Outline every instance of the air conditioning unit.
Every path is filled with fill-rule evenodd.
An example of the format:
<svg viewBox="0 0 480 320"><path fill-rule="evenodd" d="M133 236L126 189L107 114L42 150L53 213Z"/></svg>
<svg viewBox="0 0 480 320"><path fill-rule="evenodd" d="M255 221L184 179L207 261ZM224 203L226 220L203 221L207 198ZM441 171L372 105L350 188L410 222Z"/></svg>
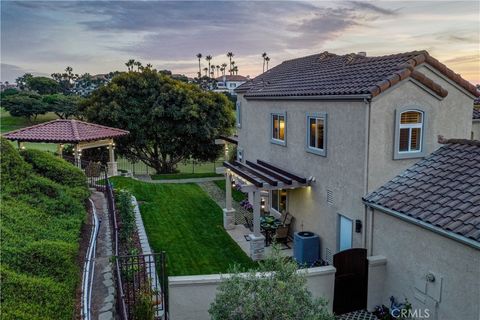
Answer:
<svg viewBox="0 0 480 320"><path fill-rule="evenodd" d="M318 235L313 232L304 231L300 232L296 232L294 235L294 258L297 263L301 265L308 266L312 266L315 262L319 260L320 246L320 239Z"/></svg>

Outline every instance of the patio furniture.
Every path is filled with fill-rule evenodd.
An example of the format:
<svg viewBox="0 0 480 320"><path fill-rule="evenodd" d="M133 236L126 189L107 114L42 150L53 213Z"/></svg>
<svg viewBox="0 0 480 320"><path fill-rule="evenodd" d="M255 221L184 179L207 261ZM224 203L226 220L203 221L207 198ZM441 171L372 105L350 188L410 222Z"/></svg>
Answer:
<svg viewBox="0 0 480 320"><path fill-rule="evenodd" d="M253 223L252 218L247 217L247 215L244 215L245 225L249 230L253 232Z"/></svg>
<svg viewBox="0 0 480 320"><path fill-rule="evenodd" d="M275 234L274 237L275 241L284 245L289 249L290 249L290 246L288 245L289 237L289 233L290 225L281 225L275 230Z"/></svg>

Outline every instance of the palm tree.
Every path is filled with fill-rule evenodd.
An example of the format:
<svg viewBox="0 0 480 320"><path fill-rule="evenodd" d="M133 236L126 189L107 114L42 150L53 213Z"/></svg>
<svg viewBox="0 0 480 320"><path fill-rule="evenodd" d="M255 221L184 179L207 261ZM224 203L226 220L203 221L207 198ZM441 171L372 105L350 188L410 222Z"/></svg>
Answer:
<svg viewBox="0 0 480 320"><path fill-rule="evenodd" d="M267 55L267 57L265 57L266 65L266 69L268 72L269 68L269 63L270 59Z"/></svg>
<svg viewBox="0 0 480 320"><path fill-rule="evenodd" d="M207 76L208 68L206 67L204 68L203 69L204 73L205 71L205 76Z"/></svg>
<svg viewBox="0 0 480 320"><path fill-rule="evenodd" d="M141 62L140 61L136 61L134 64L137 68L137 72L140 71L140 70L142 66Z"/></svg>
<svg viewBox="0 0 480 320"><path fill-rule="evenodd" d="M203 54L199 53L195 56L198 58L198 65L199 69L198 76L200 79L201 75L201 61L202 55Z"/></svg>
<svg viewBox="0 0 480 320"><path fill-rule="evenodd" d="M265 72L265 62L267 55L267 54L265 51L261 56L263 60L263 72Z"/></svg>
<svg viewBox="0 0 480 320"><path fill-rule="evenodd" d="M212 70L210 73L211 78L214 78L215 74L214 70L213 72L213 67Z"/></svg>
<svg viewBox="0 0 480 320"><path fill-rule="evenodd" d="M134 64L135 66L135 61L134 59L130 59L125 63L126 67L127 65L128 71L132 71L133 69Z"/></svg>
<svg viewBox="0 0 480 320"><path fill-rule="evenodd" d="M216 65L217 77L219 76L219 71L221 67L219 66L221 65Z"/></svg>
<svg viewBox="0 0 480 320"><path fill-rule="evenodd" d="M234 56L233 52L228 52L227 55L228 59L229 57L230 65L230 71L232 68L232 59Z"/></svg>
<svg viewBox="0 0 480 320"><path fill-rule="evenodd" d="M153 65L152 67L152 64L148 63L146 66L147 69L152 69Z"/></svg>
<svg viewBox="0 0 480 320"><path fill-rule="evenodd" d="M239 74L238 73L238 66L234 66L232 70L235 75Z"/></svg>
<svg viewBox="0 0 480 320"><path fill-rule="evenodd" d="M208 71L210 74L211 70L211 63L212 57L211 55L207 55L205 58L208 62Z"/></svg>
<svg viewBox="0 0 480 320"><path fill-rule="evenodd" d="M230 64L230 75L232 75L234 70L235 65L235 61L231 61Z"/></svg>

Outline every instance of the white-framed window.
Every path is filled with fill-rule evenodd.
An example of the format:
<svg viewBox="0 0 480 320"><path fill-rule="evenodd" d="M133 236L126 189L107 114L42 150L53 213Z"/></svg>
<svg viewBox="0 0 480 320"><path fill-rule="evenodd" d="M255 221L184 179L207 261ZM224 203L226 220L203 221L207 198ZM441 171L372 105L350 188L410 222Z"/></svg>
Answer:
<svg viewBox="0 0 480 320"><path fill-rule="evenodd" d="M240 162L245 162L243 161L244 159L244 149L239 147L237 147L237 161Z"/></svg>
<svg viewBox="0 0 480 320"><path fill-rule="evenodd" d="M236 122L237 128L241 128L241 101L237 100L236 103Z"/></svg>
<svg viewBox="0 0 480 320"><path fill-rule="evenodd" d="M271 141L274 143L278 144L285 145L286 141L286 114L284 113L274 113L272 114L271 115Z"/></svg>
<svg viewBox="0 0 480 320"><path fill-rule="evenodd" d="M271 193L271 198L270 196L271 201L270 206L271 204L271 209L279 213L282 213L287 211L287 191L283 189L279 190L272 190Z"/></svg>
<svg viewBox="0 0 480 320"><path fill-rule="evenodd" d="M317 113L313 114L308 114L306 120L306 150L309 152L324 156L326 156L327 128L327 117L326 113Z"/></svg>
<svg viewBox="0 0 480 320"><path fill-rule="evenodd" d="M394 158L399 159L424 156L424 145L425 117L425 112L417 109L406 109L401 111L397 110L395 128L395 143Z"/></svg>

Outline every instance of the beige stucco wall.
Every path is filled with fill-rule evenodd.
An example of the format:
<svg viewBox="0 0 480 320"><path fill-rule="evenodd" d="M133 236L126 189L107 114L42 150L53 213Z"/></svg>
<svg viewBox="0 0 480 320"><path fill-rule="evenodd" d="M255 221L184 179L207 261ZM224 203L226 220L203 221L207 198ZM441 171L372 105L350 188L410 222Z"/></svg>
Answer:
<svg viewBox="0 0 480 320"><path fill-rule="evenodd" d="M430 154L441 146L438 142L438 135L442 135L446 138L464 138L469 139L471 135L472 122L471 118L473 98L465 93L452 83L423 65L418 70L426 75L448 91L448 96L441 100L437 97L429 93L427 89L413 80L405 80L372 100L371 111L371 119L368 185L369 192L379 187L399 173L420 160L421 158L393 160L394 152L395 109L410 106L416 106L422 108L426 113L425 141L426 155Z"/></svg>
<svg viewBox="0 0 480 320"><path fill-rule="evenodd" d="M337 221L339 212L351 219L363 219L364 209L361 198L364 193L364 177L366 142L365 118L367 109L364 102L281 101L246 100L239 96L242 102L242 127L238 130L239 138L239 147L244 149L244 158L254 162L258 159L264 160L306 177L313 176L317 180L311 187L293 190L288 193L288 210L295 218L295 229L312 231L320 234L322 258L325 258L325 251L328 247L334 254L337 250ZM328 115L327 126L327 157L306 152L306 114L325 111ZM287 112L286 147L270 143L270 115L276 112ZM353 247L362 246L362 234L353 233ZM327 204L327 190L333 190L334 205Z"/></svg>
<svg viewBox="0 0 480 320"><path fill-rule="evenodd" d="M476 120L474 120L472 124L472 138L475 140L480 140L480 119Z"/></svg>
<svg viewBox="0 0 480 320"><path fill-rule="evenodd" d="M175 320L189 320L193 319L197 320L210 319L208 311L212 302L214 301L218 286L222 280L222 275L217 274L211 275L185 276L169 277L169 299L170 319ZM306 273L307 285L308 289L315 298L324 298L328 303L328 308L331 313L332 307L334 288L335 268L331 266L325 266L300 270L299 272ZM223 275L223 277L228 277L228 275Z"/></svg>
<svg viewBox="0 0 480 320"><path fill-rule="evenodd" d="M420 227L375 210L374 214L373 255L384 255L387 260L384 279L385 286L383 290L384 299L383 304L390 306L388 298L392 295L401 301L405 297L412 303L413 307L423 309L428 308L432 315L430 319L447 320L461 319L466 320L478 320L480 316L480 251ZM436 276L436 281L432 283L425 282L425 276L429 271Z"/></svg>

